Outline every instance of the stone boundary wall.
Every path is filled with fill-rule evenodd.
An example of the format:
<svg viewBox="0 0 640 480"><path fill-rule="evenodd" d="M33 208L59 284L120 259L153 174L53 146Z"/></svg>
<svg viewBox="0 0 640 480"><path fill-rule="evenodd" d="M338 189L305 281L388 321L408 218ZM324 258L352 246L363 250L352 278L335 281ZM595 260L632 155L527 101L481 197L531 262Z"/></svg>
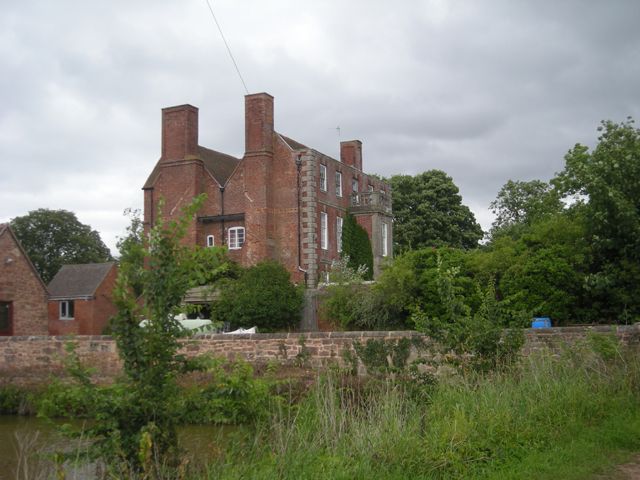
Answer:
<svg viewBox="0 0 640 480"><path fill-rule="evenodd" d="M374 331L370 332L329 332L223 335L202 334L185 341L182 351L189 356L208 354L229 359L241 358L253 363L276 362L282 364L295 365L302 361L315 368L321 368L333 364L344 364L343 353L352 350L353 341L364 343L370 339L396 341L402 338L424 337L421 333L410 331ZM97 380L108 381L122 371L114 340L108 336L20 336L16 337L0 337L0 385L9 383L22 385L42 383L64 374L63 359L66 354L65 345L71 341L77 344L76 350L83 363L95 369ZM549 329L525 329L525 344L522 354L548 349L553 351L586 339L590 332L594 334L615 334L624 345L640 347L640 323L634 325L557 327Z"/></svg>

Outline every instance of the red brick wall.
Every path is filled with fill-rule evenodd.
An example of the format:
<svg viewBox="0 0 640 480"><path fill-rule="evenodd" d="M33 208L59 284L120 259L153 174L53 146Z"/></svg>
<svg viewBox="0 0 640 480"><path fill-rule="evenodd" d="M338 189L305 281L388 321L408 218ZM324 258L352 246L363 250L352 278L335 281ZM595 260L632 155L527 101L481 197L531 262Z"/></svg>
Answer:
<svg viewBox="0 0 640 480"><path fill-rule="evenodd" d="M92 315L90 320L85 325L85 329L81 323L80 334L85 335L101 335L109 322L110 318L117 313L117 309L113 302L113 296L112 292L114 287L117 276L117 269L114 265L96 291L95 298L93 302Z"/></svg>
<svg viewBox="0 0 640 480"><path fill-rule="evenodd" d="M49 335L101 335L108 323L111 316L115 315L117 310L112 301L112 292L117 276L117 269L114 265L96 291L94 299L85 300L79 299L73 300L74 304L74 319L59 319L59 307L60 301L48 301Z"/></svg>
<svg viewBox="0 0 640 480"><path fill-rule="evenodd" d="M321 368L333 365L344 365L343 352L352 350L354 340L364 344L370 339L393 341L403 338L417 336L428 339L421 334L410 331L388 332L376 331L372 332L333 332L236 335L201 335L185 341L182 351L189 356L208 354L229 359L239 358L255 363L277 362L283 364L296 364L298 354L302 352L303 342L311 366ZM97 376L105 381L120 373L121 363L117 355L115 343L110 337L98 336L72 337L0 337L0 384L23 384L48 382L51 374L61 375L63 371L64 344L70 340L77 344L77 352L82 362L97 369ZM525 344L522 352L525 356L536 351L558 351L585 340L589 334L614 334L625 345L635 348L640 347L640 323L631 325L580 327L568 327L548 329L525 329ZM428 351L412 351L412 359L427 357L436 362Z"/></svg>
<svg viewBox="0 0 640 480"><path fill-rule="evenodd" d="M10 230L6 229L0 237L0 301L12 303L13 335L47 335L47 315L46 304L48 295L45 287L18 245L15 238Z"/></svg>
<svg viewBox="0 0 640 480"><path fill-rule="evenodd" d="M160 197L165 198L164 217L175 217L183 206L199 193L205 192L208 198L198 216L212 216L242 213L245 221L205 224L194 221L184 243L205 246L207 235L214 235L216 245L226 244L228 228L235 226L244 226L246 237L243 249L228 252L231 258L245 266L252 265L264 259L274 259L284 264L296 282L304 281L304 274L299 270L298 219L308 224L300 239L306 249L302 259L303 266L317 275L318 270L327 270L332 261L338 258L336 231L336 216L344 217L349 206L353 177L359 181L359 191L366 191L370 184L377 190L389 188L377 180L369 177L362 172L362 144L358 141L341 142L342 162L310 150L305 157L308 165L313 165L313 175L317 178L312 188L308 175L300 190L306 189L307 197L300 202L302 207L309 206L305 220L298 209L298 170L296 164L297 154L274 131L274 98L265 93L245 96L245 155L224 188L224 209L221 202L220 185L207 173L197 156L197 109L188 105L163 109L163 155L158 165L161 170L153 189L145 191L145 221L148 225L155 215ZM329 248L325 251L320 248L320 210L328 213ZM318 183L320 163L327 166L327 191L321 191ZM336 195L335 171L342 172L342 196ZM312 229L308 222L316 223ZM313 268L308 264L314 262Z"/></svg>

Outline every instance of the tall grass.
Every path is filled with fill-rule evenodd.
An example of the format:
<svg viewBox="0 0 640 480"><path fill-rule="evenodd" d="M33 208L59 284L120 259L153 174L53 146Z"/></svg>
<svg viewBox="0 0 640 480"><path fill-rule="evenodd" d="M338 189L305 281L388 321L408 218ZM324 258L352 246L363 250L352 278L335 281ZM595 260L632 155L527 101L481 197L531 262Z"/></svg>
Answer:
<svg viewBox="0 0 640 480"><path fill-rule="evenodd" d="M516 366L498 373L450 377L429 388L426 396L415 396L415 388L397 381L371 382L364 386L336 377L321 378L311 395L295 410L279 413L252 438L228 447L224 458L211 464L207 473L209 478L337 478L414 478L437 479L504 478L584 478L634 450L640 449L640 363L637 353L619 352L605 356L585 347L556 356L542 354L524 359Z"/></svg>

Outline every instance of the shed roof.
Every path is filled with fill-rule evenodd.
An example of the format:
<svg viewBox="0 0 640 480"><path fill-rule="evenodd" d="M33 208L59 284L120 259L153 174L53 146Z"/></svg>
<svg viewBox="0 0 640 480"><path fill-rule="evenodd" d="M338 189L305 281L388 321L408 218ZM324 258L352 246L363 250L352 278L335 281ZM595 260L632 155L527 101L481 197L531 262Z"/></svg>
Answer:
<svg viewBox="0 0 640 480"><path fill-rule="evenodd" d="M106 263L81 264L69 265L64 265L57 273L48 285L48 289L50 294L50 299L67 299L92 297L113 266L114 262Z"/></svg>

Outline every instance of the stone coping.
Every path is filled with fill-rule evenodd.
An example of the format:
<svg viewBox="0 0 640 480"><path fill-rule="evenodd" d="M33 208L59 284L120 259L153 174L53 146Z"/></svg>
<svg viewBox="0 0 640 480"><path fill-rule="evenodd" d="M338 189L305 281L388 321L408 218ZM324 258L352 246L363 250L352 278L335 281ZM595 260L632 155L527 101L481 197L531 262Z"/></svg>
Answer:
<svg viewBox="0 0 640 480"><path fill-rule="evenodd" d="M237 340L277 340L298 339L302 337L306 339L356 339L383 338L396 338L424 336L424 334L416 331L408 330L400 331L348 331L314 332L261 333L251 334L212 334L202 333L196 334L192 337L186 337L184 341L201 339L230 341ZM640 331L640 322L629 325L586 325L545 328L528 328L523 330L526 335L546 335L593 332L604 333L623 333L635 331ZM113 337L105 335L86 335L52 336L42 335L38 336L0 336L0 342L41 341L68 341L72 340L93 341L112 341Z"/></svg>

